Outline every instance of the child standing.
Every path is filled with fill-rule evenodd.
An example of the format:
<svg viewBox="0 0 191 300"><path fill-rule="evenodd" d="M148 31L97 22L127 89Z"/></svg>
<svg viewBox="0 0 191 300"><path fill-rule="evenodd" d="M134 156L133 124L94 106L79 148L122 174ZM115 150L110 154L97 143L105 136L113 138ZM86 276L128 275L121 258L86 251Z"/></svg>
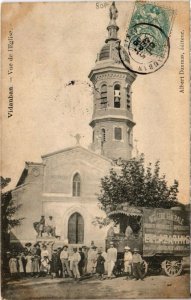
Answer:
<svg viewBox="0 0 191 300"><path fill-rule="evenodd" d="M105 272L104 265L105 260L103 256L102 257L102 253L101 250L98 250L97 255L98 253L97 262L96 269L96 273L97 273L102 281L104 273Z"/></svg>

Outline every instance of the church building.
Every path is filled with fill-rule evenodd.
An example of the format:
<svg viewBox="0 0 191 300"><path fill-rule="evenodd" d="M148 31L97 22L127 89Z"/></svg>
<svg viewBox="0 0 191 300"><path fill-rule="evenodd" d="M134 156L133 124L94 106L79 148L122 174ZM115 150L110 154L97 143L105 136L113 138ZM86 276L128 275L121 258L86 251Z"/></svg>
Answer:
<svg viewBox="0 0 191 300"><path fill-rule="evenodd" d="M116 23L117 9L113 3L110 9L110 21L107 28L108 32L108 37L105 42L98 55L94 68L90 71L89 78L94 87L93 106L93 113L90 125L92 128L92 142L88 149L84 148L80 145L80 135L76 135L76 145L72 147L42 155L42 162L38 163L32 162L27 162L16 187L12 192L13 199L18 203L22 203L21 207L17 213L17 217L24 217L22 225L15 228L12 235L12 242L20 241L23 244L29 241L35 242L37 238L37 232L34 230L33 223L39 221L41 216L45 216L45 220L52 216L54 220L56 229L56 236L63 242L67 240L69 244L88 245L93 241L98 246L104 246L104 242L106 237L107 228L100 228L91 223L96 216L105 216L103 211L99 209L97 196L100 192L101 178L108 174L109 170L112 166L112 159L122 158L127 160L131 158L133 147L133 127L135 124L133 120L132 107L131 88L132 84L136 78L136 74L126 69L120 59L117 47L118 45L118 32L119 28ZM127 52L122 48L123 57L128 65L129 59Z"/></svg>

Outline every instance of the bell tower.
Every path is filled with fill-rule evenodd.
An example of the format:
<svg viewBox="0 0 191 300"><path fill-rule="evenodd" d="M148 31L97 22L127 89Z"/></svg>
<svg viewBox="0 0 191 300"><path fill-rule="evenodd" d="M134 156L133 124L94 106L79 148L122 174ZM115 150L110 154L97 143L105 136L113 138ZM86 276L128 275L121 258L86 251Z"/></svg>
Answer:
<svg viewBox="0 0 191 300"><path fill-rule="evenodd" d="M110 21L107 28L108 32L108 37L97 58L95 66L90 72L89 77L94 86L93 113L90 125L93 130L93 134L91 148L92 150L109 158L113 158L115 159L120 157L127 160L131 158L131 156L133 145L133 126L136 124L133 122L131 88L132 84L136 78L136 74L126 69L121 62L117 48L119 39L118 38L118 32L119 28L116 23L118 12L114 2L113 2L110 8ZM122 57L125 61L125 65L130 63L128 55L125 49L121 47L121 53Z"/></svg>

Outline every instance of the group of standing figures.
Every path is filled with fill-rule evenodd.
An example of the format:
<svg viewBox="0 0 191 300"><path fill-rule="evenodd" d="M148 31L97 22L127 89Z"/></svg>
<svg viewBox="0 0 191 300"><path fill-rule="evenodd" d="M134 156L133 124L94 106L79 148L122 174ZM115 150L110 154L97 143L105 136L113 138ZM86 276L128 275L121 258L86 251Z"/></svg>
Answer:
<svg viewBox="0 0 191 300"><path fill-rule="evenodd" d="M113 242L110 242L110 246L106 252L101 248L98 249L94 244L89 248L85 246L79 248L75 247L69 251L67 244L62 247L54 248L53 245L48 245L36 243L37 244L26 243L24 251L19 254L11 253L9 260L9 266L11 275L15 278L22 275L27 276L41 277L42 276L51 275L52 279L56 277L69 277L78 280L82 277L88 274L96 274L102 280L106 278L110 279L114 277L113 273L117 260L117 250L114 246ZM124 250L124 271L129 279L133 276L137 279L143 280L143 275L141 269L142 257L135 248L132 254L129 247L126 246Z"/></svg>

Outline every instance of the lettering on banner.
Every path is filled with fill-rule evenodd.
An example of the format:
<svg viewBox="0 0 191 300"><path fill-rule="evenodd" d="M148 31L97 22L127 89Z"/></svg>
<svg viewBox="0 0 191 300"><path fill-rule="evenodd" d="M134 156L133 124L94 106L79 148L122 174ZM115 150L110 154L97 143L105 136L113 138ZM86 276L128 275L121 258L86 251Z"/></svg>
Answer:
<svg viewBox="0 0 191 300"><path fill-rule="evenodd" d="M184 219L177 215L171 213L165 212L155 212L153 215L149 216L149 220L151 223L155 223L155 222L163 220L168 221L172 221L176 222L180 225L183 225L184 221Z"/></svg>
<svg viewBox="0 0 191 300"><path fill-rule="evenodd" d="M179 244L189 244L190 242L190 236L188 235L170 235L166 234L162 235L163 234L157 234L159 235L149 233L145 233L144 238L145 243L158 244Z"/></svg>
<svg viewBox="0 0 191 300"><path fill-rule="evenodd" d="M157 249L159 251L173 251L174 249L175 248L171 245L160 245ZM156 246L154 245L145 245L144 247L144 251L147 251L145 250L150 251L154 250L156 251ZM182 248L181 250L183 250Z"/></svg>

